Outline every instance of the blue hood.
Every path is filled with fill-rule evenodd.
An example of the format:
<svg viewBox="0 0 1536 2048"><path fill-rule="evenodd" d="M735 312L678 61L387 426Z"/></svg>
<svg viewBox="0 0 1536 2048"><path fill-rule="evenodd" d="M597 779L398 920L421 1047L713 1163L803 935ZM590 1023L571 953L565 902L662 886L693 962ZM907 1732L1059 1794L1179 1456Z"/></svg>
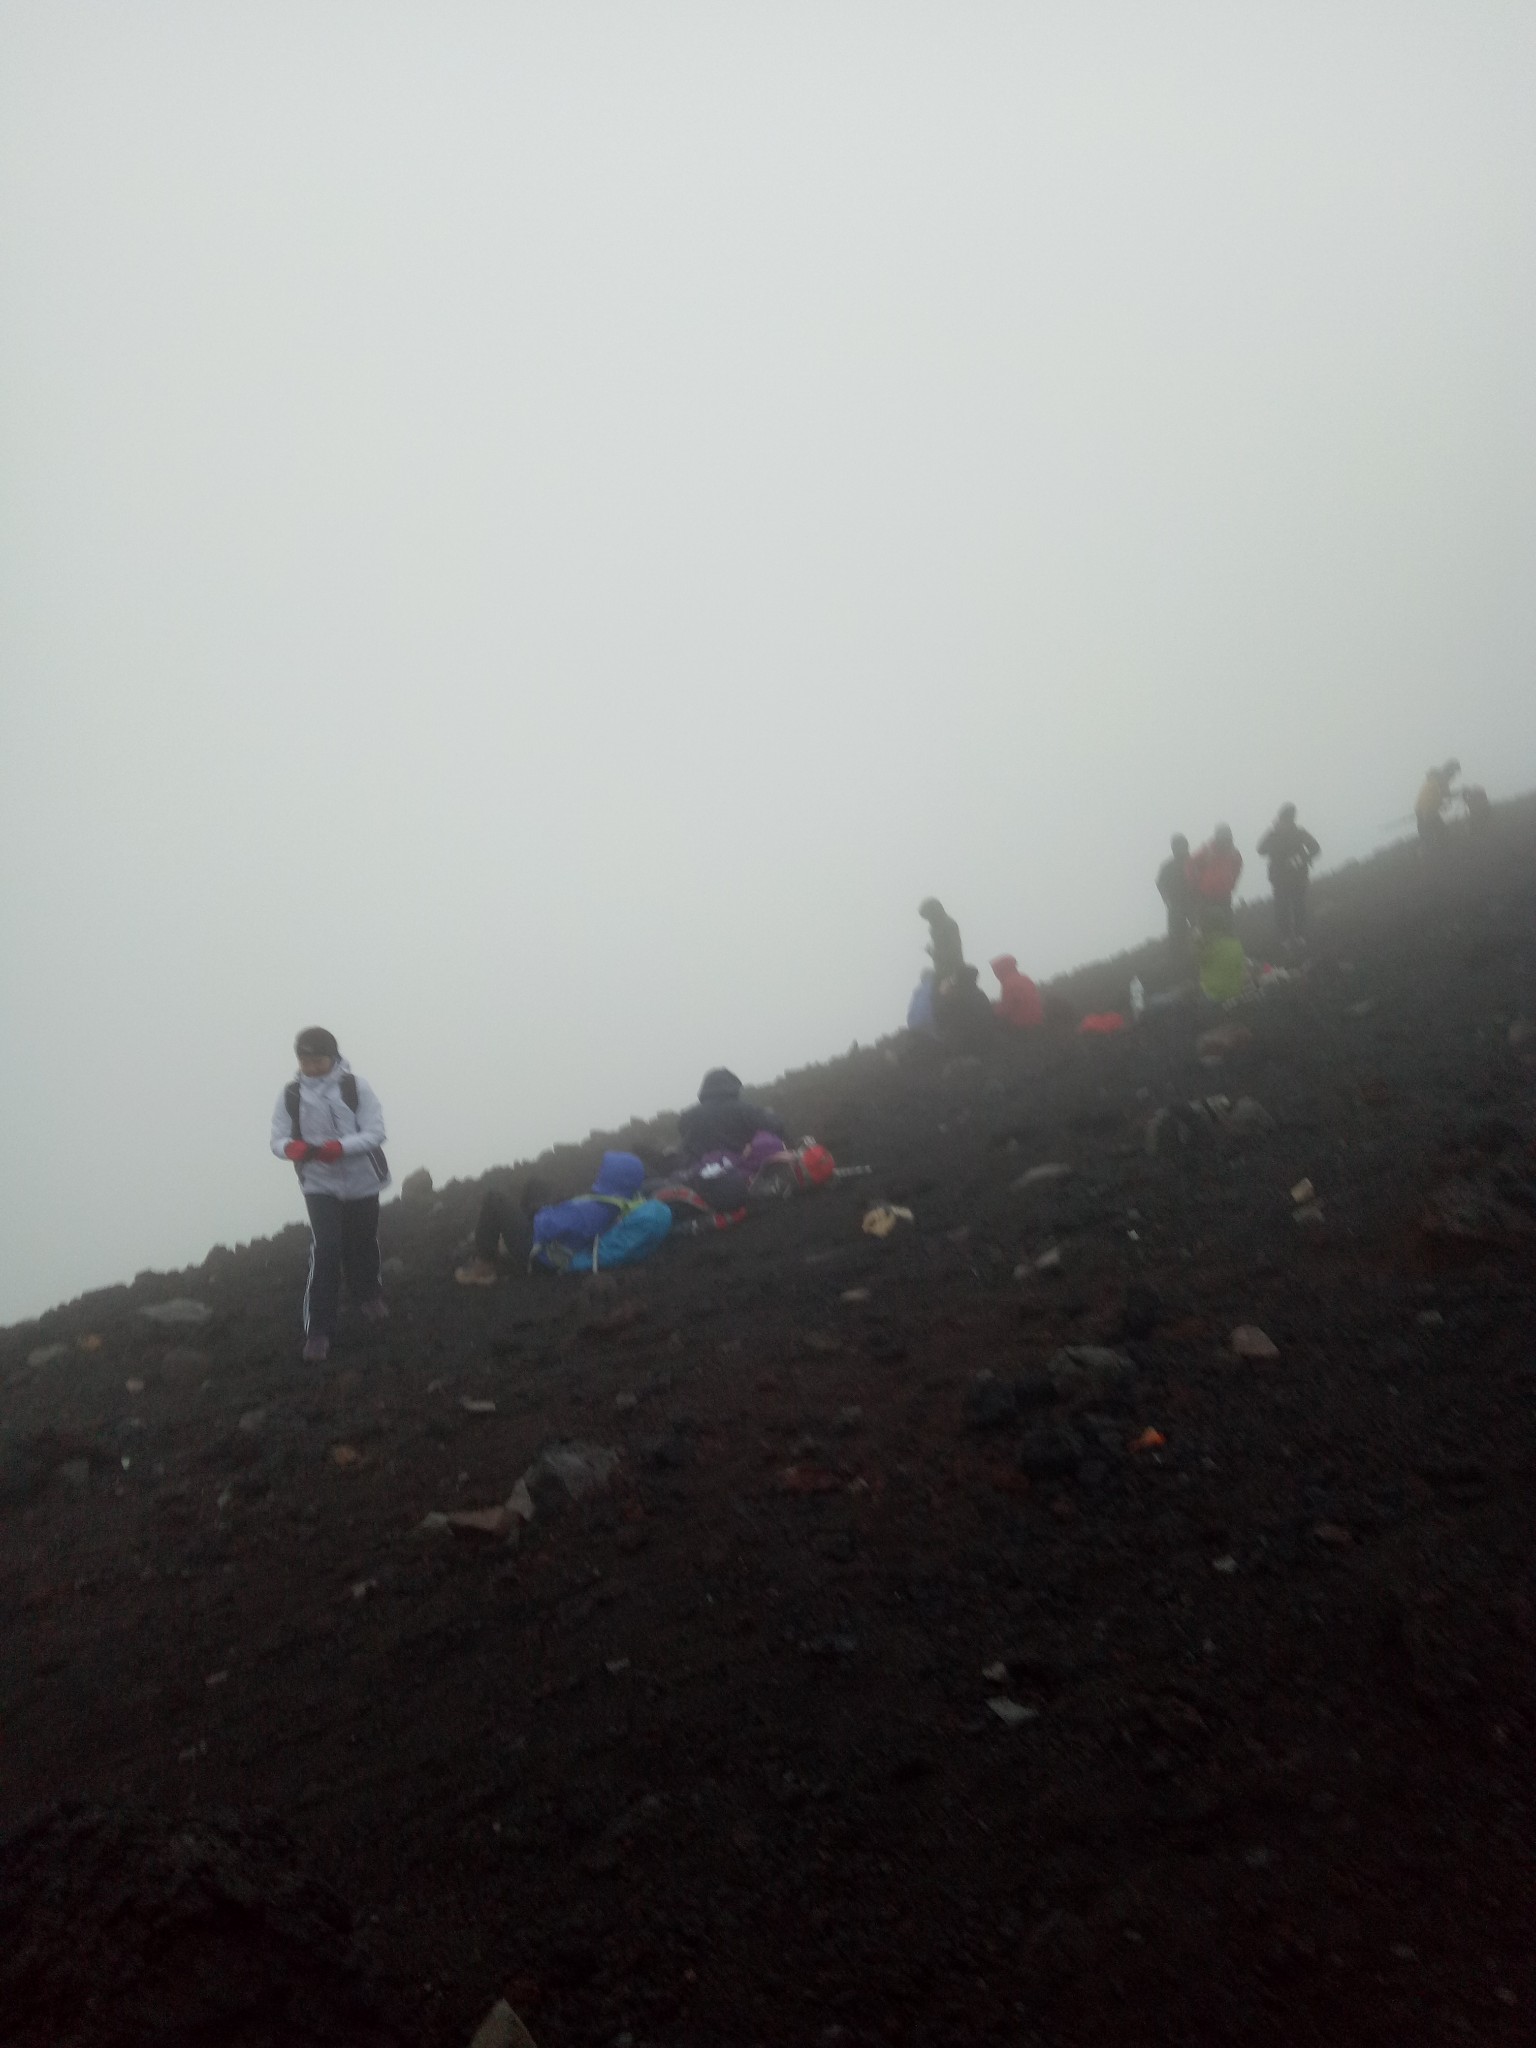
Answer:
<svg viewBox="0 0 1536 2048"><path fill-rule="evenodd" d="M645 1177L645 1166L637 1156L624 1152L611 1151L604 1154L601 1168L594 1181L592 1190L593 1194L629 1199L638 1194Z"/></svg>

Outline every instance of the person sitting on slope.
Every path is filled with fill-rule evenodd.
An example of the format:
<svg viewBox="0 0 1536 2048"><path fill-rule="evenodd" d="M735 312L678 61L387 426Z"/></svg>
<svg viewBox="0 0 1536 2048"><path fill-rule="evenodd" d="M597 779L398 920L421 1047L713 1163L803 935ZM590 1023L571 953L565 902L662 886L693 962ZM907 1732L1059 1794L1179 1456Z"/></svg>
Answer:
<svg viewBox="0 0 1536 2048"><path fill-rule="evenodd" d="M759 1133L769 1133L783 1143L784 1127L776 1112L743 1099L741 1080L727 1068L708 1071L699 1089L697 1102L683 1110L679 1117L680 1152L684 1166L696 1165L723 1155L740 1155L746 1152Z"/></svg>
<svg viewBox="0 0 1536 2048"><path fill-rule="evenodd" d="M644 1199L641 1192L646 1167L635 1154L613 1151L605 1153L590 1194L538 1209L532 1219L531 1269L558 1272L590 1272L636 1262L650 1255L671 1228L671 1213L663 1203ZM494 1285L496 1280L495 1254L508 1222L506 1203L492 1191L485 1199L476 1233L476 1258L454 1274L461 1285Z"/></svg>
<svg viewBox="0 0 1536 2048"><path fill-rule="evenodd" d="M1044 1023L1044 1005L1039 989L1033 980L1020 971L1015 956L1003 955L993 959L990 965L1000 985L1000 996L994 1000L993 1008L1002 1023L1011 1029L1033 1029Z"/></svg>

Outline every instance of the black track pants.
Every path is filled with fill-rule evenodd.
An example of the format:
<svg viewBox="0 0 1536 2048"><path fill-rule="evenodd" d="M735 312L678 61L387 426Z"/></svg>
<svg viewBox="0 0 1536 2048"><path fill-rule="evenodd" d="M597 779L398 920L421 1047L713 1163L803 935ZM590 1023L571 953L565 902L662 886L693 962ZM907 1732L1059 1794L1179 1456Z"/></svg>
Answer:
<svg viewBox="0 0 1536 2048"><path fill-rule="evenodd" d="M1283 942L1299 940L1304 935L1307 908L1308 876L1304 872L1297 874L1284 874L1273 879L1275 921L1278 935Z"/></svg>
<svg viewBox="0 0 1536 2048"><path fill-rule="evenodd" d="M341 1278L344 1270L349 1292L356 1303L370 1302L382 1293L378 1240L379 1198L374 1196L353 1200L322 1194L305 1194L312 1231L311 1263L304 1299L304 1328L306 1336L333 1337L337 1318Z"/></svg>
<svg viewBox="0 0 1536 2048"><path fill-rule="evenodd" d="M520 1213L512 1200L492 1190L484 1197L475 1232L476 1256L488 1262L495 1262L500 1242L505 1239L509 1249L514 1249L521 1220Z"/></svg>

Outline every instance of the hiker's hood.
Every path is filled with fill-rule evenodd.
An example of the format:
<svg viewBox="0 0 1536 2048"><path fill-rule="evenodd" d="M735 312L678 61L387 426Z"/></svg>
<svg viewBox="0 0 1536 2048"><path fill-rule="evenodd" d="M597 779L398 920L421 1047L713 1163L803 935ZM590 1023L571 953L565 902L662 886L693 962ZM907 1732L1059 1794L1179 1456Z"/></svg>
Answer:
<svg viewBox="0 0 1536 2048"><path fill-rule="evenodd" d="M743 1085L738 1077L728 1069L712 1069L706 1074L698 1092L699 1102L739 1099Z"/></svg>
<svg viewBox="0 0 1536 2048"><path fill-rule="evenodd" d="M1000 982L1019 972L1016 957L1009 955L1001 955L992 959L990 963L992 970Z"/></svg>
<svg viewBox="0 0 1536 2048"><path fill-rule="evenodd" d="M301 1089L306 1096L314 1097L338 1090L342 1076L353 1071L348 1061L339 1054L333 1058L332 1066L326 1074L318 1076L308 1076L300 1069L295 1070L294 1079L299 1082Z"/></svg>
<svg viewBox="0 0 1536 2048"><path fill-rule="evenodd" d="M645 1168L638 1156L625 1152L611 1151L604 1154L601 1167L594 1181L592 1192L597 1195L629 1199L638 1193L645 1177Z"/></svg>

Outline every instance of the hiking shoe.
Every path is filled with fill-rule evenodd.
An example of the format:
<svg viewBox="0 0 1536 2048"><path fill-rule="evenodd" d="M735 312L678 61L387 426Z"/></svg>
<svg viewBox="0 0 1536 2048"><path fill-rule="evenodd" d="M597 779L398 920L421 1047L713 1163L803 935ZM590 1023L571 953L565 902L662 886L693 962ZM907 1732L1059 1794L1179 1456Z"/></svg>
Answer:
<svg viewBox="0 0 1536 2048"><path fill-rule="evenodd" d="M359 1312L366 1321L376 1324L388 1319L390 1311L387 1303L381 1295L359 1305Z"/></svg>
<svg viewBox="0 0 1536 2048"><path fill-rule="evenodd" d="M495 1285L498 1277L495 1264L491 1261L476 1257L455 1271L455 1279L460 1285L487 1287Z"/></svg>
<svg viewBox="0 0 1536 2048"><path fill-rule="evenodd" d="M322 1334L308 1337L304 1345L302 1355L303 1361L307 1363L323 1363L329 1358L330 1340Z"/></svg>

